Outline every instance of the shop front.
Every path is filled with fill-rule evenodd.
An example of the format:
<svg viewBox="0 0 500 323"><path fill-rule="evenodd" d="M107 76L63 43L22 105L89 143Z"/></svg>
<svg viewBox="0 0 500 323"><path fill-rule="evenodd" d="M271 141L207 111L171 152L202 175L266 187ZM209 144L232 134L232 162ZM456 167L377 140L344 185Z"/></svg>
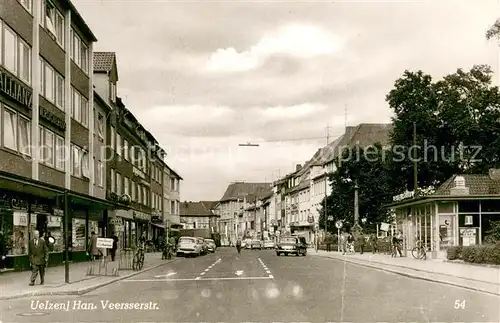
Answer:
<svg viewBox="0 0 500 323"><path fill-rule="evenodd" d="M452 246L465 246L478 245L490 242L492 238L489 232L495 222L500 221L500 192L493 194L483 194L490 191L491 181L475 181L473 185L484 185L477 187L473 187L468 190L455 193L449 189L450 182L448 181L434 193L425 196L415 197L409 192L394 198L395 202L388 206L394 211L396 220L396 231L403 232L404 242L403 246L407 255L416 244L418 240L422 241L433 258L442 259L446 258L447 249Z"/></svg>
<svg viewBox="0 0 500 323"><path fill-rule="evenodd" d="M64 210L64 200L65 192L60 188L29 179L3 172L0 172L0 227L7 252L5 267L16 270L29 270L28 244L34 230L38 230L41 236L47 241L49 237L54 238L54 243L49 245L49 266L60 265L65 259L64 226L65 215ZM68 199L68 261L83 261L87 260L86 252L91 231L93 231L102 236L106 235L105 228L107 209L115 206L102 200L70 191L66 191Z"/></svg>
<svg viewBox="0 0 500 323"><path fill-rule="evenodd" d="M290 231L292 235L300 236L305 238L308 244L313 242L314 236L314 222L311 223L307 221L297 221L299 222L294 222L290 223Z"/></svg>

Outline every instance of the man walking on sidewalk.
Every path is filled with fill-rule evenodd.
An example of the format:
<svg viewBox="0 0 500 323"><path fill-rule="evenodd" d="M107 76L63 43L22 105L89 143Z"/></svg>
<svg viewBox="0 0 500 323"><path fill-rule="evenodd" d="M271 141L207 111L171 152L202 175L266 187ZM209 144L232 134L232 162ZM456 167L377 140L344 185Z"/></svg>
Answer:
<svg viewBox="0 0 500 323"><path fill-rule="evenodd" d="M34 286L39 271L40 274L40 284L43 285L44 283L45 268L48 262L49 253L48 248L45 242L39 235L39 231L36 230L32 232L34 237L29 243L29 259L31 266L32 270L31 277L30 286Z"/></svg>

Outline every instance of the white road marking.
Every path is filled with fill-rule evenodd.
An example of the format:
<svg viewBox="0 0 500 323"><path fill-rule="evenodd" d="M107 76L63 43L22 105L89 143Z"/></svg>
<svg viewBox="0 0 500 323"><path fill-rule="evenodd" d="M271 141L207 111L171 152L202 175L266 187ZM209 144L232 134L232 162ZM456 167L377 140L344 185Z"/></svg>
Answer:
<svg viewBox="0 0 500 323"><path fill-rule="evenodd" d="M242 275L244 271L242 270L238 270L238 272L237 270L235 274L238 276L241 276Z"/></svg>
<svg viewBox="0 0 500 323"><path fill-rule="evenodd" d="M175 272L171 272L165 275L159 275L155 276L155 278L168 277L169 277L176 274Z"/></svg>
<svg viewBox="0 0 500 323"><path fill-rule="evenodd" d="M266 272L268 275L269 273L269 278L272 279L275 277L271 274L271 272L268 268L264 263L261 258L258 258L259 261Z"/></svg>
<svg viewBox="0 0 500 323"><path fill-rule="evenodd" d="M203 272L199 275L203 275L201 276L205 275L205 272Z"/></svg>
<svg viewBox="0 0 500 323"><path fill-rule="evenodd" d="M268 270L266 270L267 275L268 274L270 274L272 273Z"/></svg>
<svg viewBox="0 0 500 323"><path fill-rule="evenodd" d="M212 264L201 273L200 272L200 276L203 276L204 275L218 263L221 261L221 258L220 258ZM200 277L195 278L198 279L200 279Z"/></svg>
<svg viewBox="0 0 500 323"><path fill-rule="evenodd" d="M225 277L205 278L201 279L200 277L195 278L177 279L148 279L128 280L123 280L123 282L154 282L187 281L207 281L240 280L266 280L273 279L272 275L264 277Z"/></svg>

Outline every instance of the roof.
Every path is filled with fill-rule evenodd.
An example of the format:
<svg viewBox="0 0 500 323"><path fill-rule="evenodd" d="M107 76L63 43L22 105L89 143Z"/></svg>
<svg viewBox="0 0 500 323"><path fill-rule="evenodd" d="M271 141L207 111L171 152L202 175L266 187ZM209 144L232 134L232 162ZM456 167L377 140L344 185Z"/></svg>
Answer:
<svg viewBox="0 0 500 323"><path fill-rule="evenodd" d="M97 73L101 72L109 72L112 70L116 63L116 56L115 52L94 52L93 61L93 71Z"/></svg>
<svg viewBox="0 0 500 323"><path fill-rule="evenodd" d="M465 174L463 175L454 175L451 177L440 186L433 195L450 195L450 189L454 187L454 181L457 176L462 176L465 180L465 186L469 188L469 195L485 195L500 194L500 180L493 180L489 175L477 174Z"/></svg>
<svg viewBox="0 0 500 323"><path fill-rule="evenodd" d="M189 202L185 201L185 202L180 203L180 215L181 217L186 216L201 216L199 217L208 216L212 216L214 215L210 207L212 204L217 202L206 201L194 202Z"/></svg>
<svg viewBox="0 0 500 323"><path fill-rule="evenodd" d="M342 153L344 148L357 146L364 147L372 145L379 142L383 145L388 145L390 138L390 133L393 128L393 124L379 124L363 123L356 126L352 126L346 127L345 133L333 142L322 149L321 155L315 165L323 165L330 162Z"/></svg>
<svg viewBox="0 0 500 323"><path fill-rule="evenodd" d="M241 199L248 195L255 196L261 198L269 194L269 191L272 191L272 184L268 183L255 183L241 182L237 182L229 185L220 201L222 202L227 201Z"/></svg>
<svg viewBox="0 0 500 323"><path fill-rule="evenodd" d="M203 203L208 210L213 210L219 202L220 201L201 201L201 203Z"/></svg>

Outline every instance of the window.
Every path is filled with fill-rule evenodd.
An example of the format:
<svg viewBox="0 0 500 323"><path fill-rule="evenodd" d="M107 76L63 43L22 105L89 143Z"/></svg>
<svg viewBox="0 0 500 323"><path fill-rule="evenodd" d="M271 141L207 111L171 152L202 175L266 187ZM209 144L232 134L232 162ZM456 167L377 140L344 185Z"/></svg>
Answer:
<svg viewBox="0 0 500 323"><path fill-rule="evenodd" d="M116 132L115 128L114 127L110 127L110 144L112 149L115 150L116 144L115 136Z"/></svg>
<svg viewBox="0 0 500 323"><path fill-rule="evenodd" d="M89 178L89 156L87 151L75 145L72 145L71 153L72 152L71 158L72 160L72 164L71 174L76 177L84 177Z"/></svg>
<svg viewBox="0 0 500 323"><path fill-rule="evenodd" d="M51 67L47 62L40 58L40 76L41 84L40 83L41 90L41 94L49 101L54 104L59 108L64 111L65 104L64 97L64 78Z"/></svg>
<svg viewBox="0 0 500 323"><path fill-rule="evenodd" d="M56 156L55 160L56 164L56 169L60 170L64 170L65 166L65 147L64 138L61 137L56 135Z"/></svg>
<svg viewBox="0 0 500 323"><path fill-rule="evenodd" d="M31 50L29 46L23 41L19 40L19 71L18 76L24 81L29 84L31 83Z"/></svg>
<svg viewBox="0 0 500 323"><path fill-rule="evenodd" d="M50 166L54 166L54 133L46 129L45 129L44 133L43 148L42 153L43 151L43 155L42 159L44 163Z"/></svg>
<svg viewBox="0 0 500 323"><path fill-rule="evenodd" d="M56 11L55 7L50 1L46 0L45 3L45 15L46 13L45 20L45 28L51 33L54 38L56 37L55 20Z"/></svg>
<svg viewBox="0 0 500 323"><path fill-rule="evenodd" d="M89 67L89 51L87 46L83 42L74 30L71 30L71 48L70 50L71 58L75 64L79 67L86 73L88 73Z"/></svg>
<svg viewBox="0 0 500 323"><path fill-rule="evenodd" d="M104 135L104 116L100 113L98 113L97 120L97 127L98 135L100 138L104 138L103 133Z"/></svg>
<svg viewBox="0 0 500 323"><path fill-rule="evenodd" d="M115 102L117 93L116 92L116 84L112 82L110 82L111 86L110 96L111 96L110 98L112 102Z"/></svg>
<svg viewBox="0 0 500 323"><path fill-rule="evenodd" d="M171 201L170 204L170 214L175 214L175 201Z"/></svg>
<svg viewBox="0 0 500 323"><path fill-rule="evenodd" d="M104 166L102 162L101 161L97 161L96 170L96 182L99 187L103 187L104 186L103 175Z"/></svg>
<svg viewBox="0 0 500 323"><path fill-rule="evenodd" d="M171 178L170 183L171 181L170 185L170 189L171 191L175 191L175 179L173 178Z"/></svg>
<svg viewBox="0 0 500 323"><path fill-rule="evenodd" d="M4 60L3 64L8 70L17 75L17 58L16 60L18 50L17 49L17 35L9 28L3 23L3 30L4 34L3 45Z"/></svg>
<svg viewBox="0 0 500 323"><path fill-rule="evenodd" d="M131 199L132 201L136 201L136 183L132 181L131 184Z"/></svg>
<svg viewBox="0 0 500 323"><path fill-rule="evenodd" d="M122 193L122 179L121 174L117 172L116 175L116 194L120 196Z"/></svg>
<svg viewBox="0 0 500 323"><path fill-rule="evenodd" d="M18 120L19 124L19 128L18 135L19 135L18 142L19 148L18 146L18 151L23 154L26 155L30 156L31 154L31 125L29 120L25 118L21 117L20 116Z"/></svg>
<svg viewBox="0 0 500 323"><path fill-rule="evenodd" d="M32 9L31 2L31 0L19 0L19 1L24 8L29 12L31 13Z"/></svg>
<svg viewBox="0 0 500 323"><path fill-rule="evenodd" d="M56 11L55 14L55 21L56 41L63 49L64 47L64 18L61 13L58 12L60 11Z"/></svg>
<svg viewBox="0 0 500 323"><path fill-rule="evenodd" d="M17 146L17 126L16 128L17 120L17 116L15 112L8 109L4 108L3 122L4 138L4 146L11 149L16 150Z"/></svg>
<svg viewBox="0 0 500 323"><path fill-rule="evenodd" d="M125 138L123 141L123 152L125 160L129 160L129 144L127 140Z"/></svg>
<svg viewBox="0 0 500 323"><path fill-rule="evenodd" d="M87 127L88 125L88 108L89 110L88 100L79 92L74 88L72 88L72 92L73 92L71 97L72 99L72 118L83 125Z"/></svg>
<svg viewBox="0 0 500 323"><path fill-rule="evenodd" d="M111 192L115 192L116 188L115 182L116 176L115 170L113 169L111 169L111 186L110 188Z"/></svg>
<svg viewBox="0 0 500 323"><path fill-rule="evenodd" d="M126 177L124 177L124 194L127 194L128 196L129 192L129 179Z"/></svg>
<svg viewBox="0 0 500 323"><path fill-rule="evenodd" d="M122 141L121 137L119 133L117 133L116 136L116 150L117 154L121 156L122 154L122 149L121 147Z"/></svg>

